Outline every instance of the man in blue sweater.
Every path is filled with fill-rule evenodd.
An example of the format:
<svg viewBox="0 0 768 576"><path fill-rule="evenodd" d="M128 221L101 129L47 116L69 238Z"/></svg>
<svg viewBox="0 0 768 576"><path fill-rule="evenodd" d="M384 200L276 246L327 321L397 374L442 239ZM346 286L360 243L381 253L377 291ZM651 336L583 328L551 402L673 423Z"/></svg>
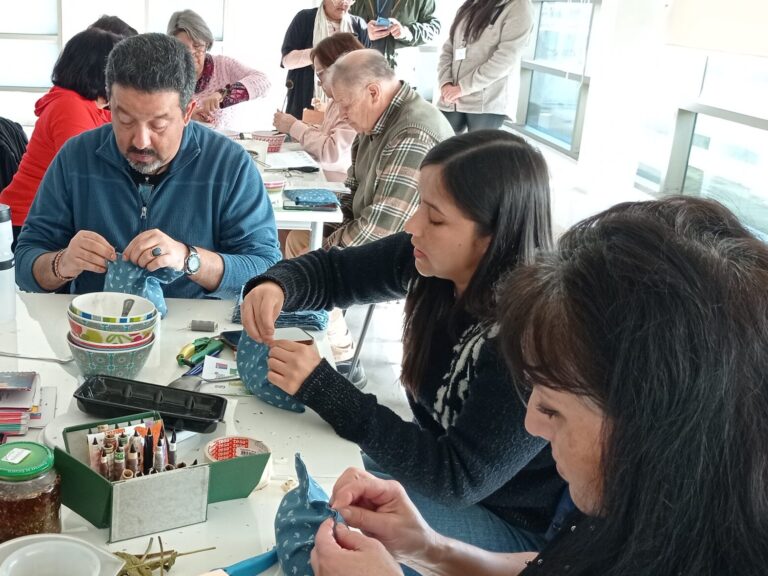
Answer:
<svg viewBox="0 0 768 576"><path fill-rule="evenodd" d="M184 276L164 287L164 296L234 298L246 280L263 272L280 259L273 212L258 171L245 151L234 142L190 120L195 107L192 97L196 79L193 59L180 41L161 34L144 34L121 41L110 54L105 75L113 122L69 140L56 156L43 179L18 242L16 254L17 283L21 289L31 291L55 291L71 280L71 292L80 293L102 290L108 262L121 256L150 272L165 267L185 272Z"/></svg>

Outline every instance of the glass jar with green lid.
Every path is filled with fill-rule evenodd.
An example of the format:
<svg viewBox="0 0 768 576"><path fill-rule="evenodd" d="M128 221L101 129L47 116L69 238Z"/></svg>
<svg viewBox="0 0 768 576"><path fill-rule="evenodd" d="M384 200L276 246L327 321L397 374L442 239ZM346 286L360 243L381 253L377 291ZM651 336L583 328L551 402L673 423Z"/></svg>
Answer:
<svg viewBox="0 0 768 576"><path fill-rule="evenodd" d="M0 446L0 542L25 535L43 533L57 533L61 531L60 508L61 503L60 490L60 478L53 466L54 458L53 452L45 446L32 442L15 442Z"/></svg>

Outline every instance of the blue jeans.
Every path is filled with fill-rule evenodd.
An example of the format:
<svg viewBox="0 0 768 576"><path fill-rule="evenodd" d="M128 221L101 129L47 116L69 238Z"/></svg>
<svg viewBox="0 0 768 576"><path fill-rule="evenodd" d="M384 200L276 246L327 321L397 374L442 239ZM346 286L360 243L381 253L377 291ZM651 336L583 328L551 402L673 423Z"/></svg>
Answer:
<svg viewBox="0 0 768 576"><path fill-rule="evenodd" d="M450 123L456 134L458 134L464 131L471 132L484 129L500 129L506 116L502 114L480 113L469 113L450 111L442 111L443 114Z"/></svg>
<svg viewBox="0 0 768 576"><path fill-rule="evenodd" d="M481 504L459 509L438 503L416 492L408 491L408 495L431 528L441 534L490 551L511 553L529 551L539 551L545 543L544 536L511 525ZM362 457L366 470L381 478L392 479L389 475L383 473L375 462L363 452ZM418 573L407 567L403 567L405 576L411 576Z"/></svg>

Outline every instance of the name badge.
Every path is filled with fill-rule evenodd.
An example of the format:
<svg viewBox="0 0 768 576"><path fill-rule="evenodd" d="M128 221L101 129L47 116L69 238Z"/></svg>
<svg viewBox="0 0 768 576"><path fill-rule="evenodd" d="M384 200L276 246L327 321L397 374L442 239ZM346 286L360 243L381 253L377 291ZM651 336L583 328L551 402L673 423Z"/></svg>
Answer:
<svg viewBox="0 0 768 576"><path fill-rule="evenodd" d="M465 59L467 51L466 47L462 47L464 48L459 48L455 49L454 56L455 61L460 61Z"/></svg>

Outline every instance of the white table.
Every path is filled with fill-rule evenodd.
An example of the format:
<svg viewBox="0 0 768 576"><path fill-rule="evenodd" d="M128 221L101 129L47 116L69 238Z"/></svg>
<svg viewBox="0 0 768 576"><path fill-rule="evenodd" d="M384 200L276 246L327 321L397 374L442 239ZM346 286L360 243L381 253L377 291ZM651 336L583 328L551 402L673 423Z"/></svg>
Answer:
<svg viewBox="0 0 768 576"><path fill-rule="evenodd" d="M216 545L216 550L179 558L171 573L177 576L193 576L214 568L226 566L270 549L274 544L273 518L284 493L280 485L288 478L295 477L293 466L294 454L300 451L310 473L329 493L336 478L347 466L362 466L358 446L339 438L317 414L309 410L302 414L287 412L268 405L253 397L229 397L226 422L220 424L211 437L235 434L251 436L264 441L272 450L273 477L266 487L251 494L248 498L209 505L207 522L161 533L165 548L186 551ZM66 341L67 326L66 311L71 295L17 294L16 321L0 324L0 351L26 355L65 358L70 356ZM218 321L218 331L241 328L229 321L232 309L231 301L169 299L167 316L158 328L155 345L145 366L135 379L165 385L185 371L175 363L175 356L183 345L204 334L187 330L190 319ZM0 370L38 371L44 386L55 385L58 390L57 417L44 433L33 429L24 437L10 437L9 441L24 439L59 443L61 428L98 419L79 411L71 395L82 380L74 363L64 365L36 360L0 357ZM111 551L125 550L134 553L143 552L149 536L108 544L108 529L97 529L77 514L63 506L62 511L63 531ZM313 333L322 355L330 357L329 345L323 334ZM280 574L279 569L273 568L268 574Z"/></svg>
<svg viewBox="0 0 768 576"><path fill-rule="evenodd" d="M340 223L344 219L340 207L333 211L321 211L285 210L280 206L273 206L275 214L277 229L310 229L310 250L322 248L323 232L323 224L328 223ZM316 187L321 188L328 184L322 170L312 173L306 173L295 171L282 171L278 170L277 173L285 173L288 183L288 187ZM280 150L301 150L301 146L297 143L285 143Z"/></svg>

